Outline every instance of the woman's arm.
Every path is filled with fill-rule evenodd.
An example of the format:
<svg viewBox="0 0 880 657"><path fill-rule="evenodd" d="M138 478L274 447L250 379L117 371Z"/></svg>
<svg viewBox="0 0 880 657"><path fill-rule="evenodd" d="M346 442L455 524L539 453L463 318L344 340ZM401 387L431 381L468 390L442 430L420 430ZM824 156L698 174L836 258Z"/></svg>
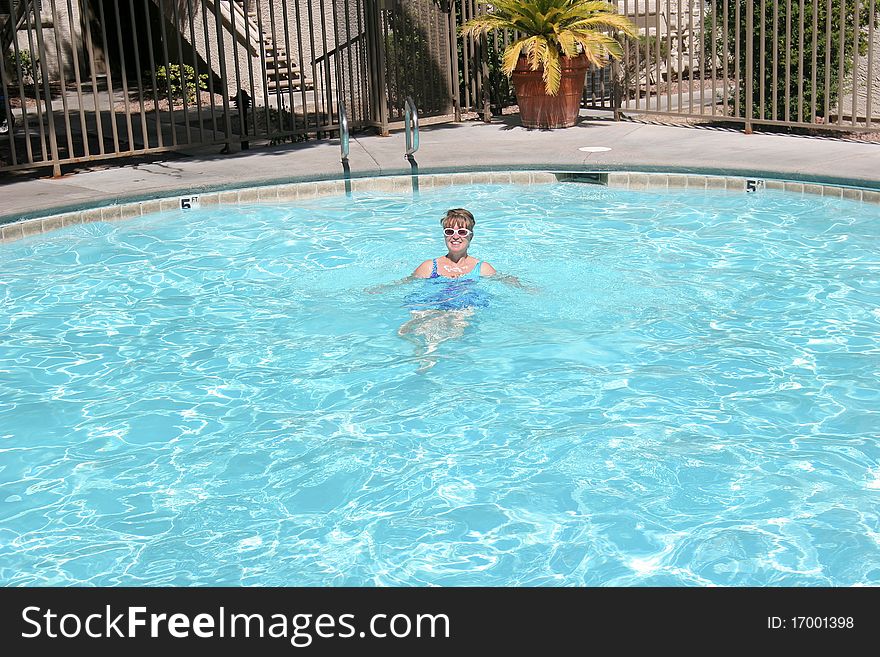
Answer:
<svg viewBox="0 0 880 657"><path fill-rule="evenodd" d="M417 267L412 274L399 280L388 283L381 284L365 289L365 292L369 294L377 294L402 284L406 284L418 279L429 278L432 270L433 260L427 260Z"/></svg>
<svg viewBox="0 0 880 657"><path fill-rule="evenodd" d="M537 293L539 288L523 284L517 277L497 272L497 271L490 263L482 262L480 273L481 276L492 277L492 279L532 293Z"/></svg>
<svg viewBox="0 0 880 657"><path fill-rule="evenodd" d="M368 294L378 294L402 284L407 284L415 278L411 275L404 278L389 283L379 284L365 289L364 291Z"/></svg>

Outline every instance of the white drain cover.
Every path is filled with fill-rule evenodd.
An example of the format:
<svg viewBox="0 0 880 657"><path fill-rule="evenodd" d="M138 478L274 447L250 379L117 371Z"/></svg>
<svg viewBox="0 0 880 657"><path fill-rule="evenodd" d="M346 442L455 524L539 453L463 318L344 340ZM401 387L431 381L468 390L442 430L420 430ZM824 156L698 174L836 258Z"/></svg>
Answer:
<svg viewBox="0 0 880 657"><path fill-rule="evenodd" d="M585 152L601 152L610 151L612 148L601 146L585 146L587 147L582 147L577 150Z"/></svg>

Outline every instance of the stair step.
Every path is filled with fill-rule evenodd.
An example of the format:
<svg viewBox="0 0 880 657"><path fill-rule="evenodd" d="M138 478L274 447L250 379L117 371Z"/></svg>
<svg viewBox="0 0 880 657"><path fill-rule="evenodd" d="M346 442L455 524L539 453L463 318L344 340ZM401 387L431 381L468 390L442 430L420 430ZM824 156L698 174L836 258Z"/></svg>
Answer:
<svg viewBox="0 0 880 657"><path fill-rule="evenodd" d="M280 77L291 76L296 77L300 77L301 71L299 67L291 67L285 66L283 67L267 69L267 79L274 78L276 75Z"/></svg>
<svg viewBox="0 0 880 657"><path fill-rule="evenodd" d="M291 76L283 75L276 76L272 75L268 75L266 78L269 83L271 84L276 82L281 85L286 85L287 81L291 80L294 82L301 82L303 79L303 77L296 75L289 75Z"/></svg>
<svg viewBox="0 0 880 657"><path fill-rule="evenodd" d="M289 68L278 68L266 70L266 80L274 80L276 77L283 78L289 77L294 78L302 77L298 66L293 66Z"/></svg>
<svg viewBox="0 0 880 657"><path fill-rule="evenodd" d="M277 82L274 80L268 80L267 88L270 92L279 90L284 91L292 88L295 92L304 88L307 90L313 89L313 84L311 80L307 79L303 80L304 79L289 80L285 79Z"/></svg>
<svg viewBox="0 0 880 657"><path fill-rule="evenodd" d="M270 83L267 88L270 93L279 91L283 92L294 91L302 91L302 85L298 82L292 82L289 85L285 82L286 83L277 85ZM309 88L308 86L305 88Z"/></svg>

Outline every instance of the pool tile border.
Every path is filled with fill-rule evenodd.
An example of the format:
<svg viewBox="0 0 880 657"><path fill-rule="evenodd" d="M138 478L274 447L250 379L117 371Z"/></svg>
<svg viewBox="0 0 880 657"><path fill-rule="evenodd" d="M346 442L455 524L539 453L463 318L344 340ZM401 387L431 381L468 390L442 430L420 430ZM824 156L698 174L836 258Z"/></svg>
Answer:
<svg viewBox="0 0 880 657"><path fill-rule="evenodd" d="M685 189L711 191L726 191L746 193L773 190L805 195L813 195L874 204L880 204L880 192L863 188L800 182L755 177L707 175L698 174L627 172L608 172L607 177L607 186L638 191L651 191L661 189Z"/></svg>
<svg viewBox="0 0 880 657"><path fill-rule="evenodd" d="M418 190L435 189L459 185L482 184L502 184L533 185L574 181L601 186L639 191L676 190L722 191L745 193L772 190L829 197L880 205L880 192L856 187L799 182L776 179L698 174L613 171L605 172L557 171L551 169L422 174L416 176L406 175L290 183L223 190L198 194L201 206L223 206L247 203L270 203L311 200L329 196L370 192L406 193L415 189L417 180ZM113 204L97 208L62 213L0 225L0 242L13 241L76 224L104 221L117 221L180 208L181 194L157 199Z"/></svg>

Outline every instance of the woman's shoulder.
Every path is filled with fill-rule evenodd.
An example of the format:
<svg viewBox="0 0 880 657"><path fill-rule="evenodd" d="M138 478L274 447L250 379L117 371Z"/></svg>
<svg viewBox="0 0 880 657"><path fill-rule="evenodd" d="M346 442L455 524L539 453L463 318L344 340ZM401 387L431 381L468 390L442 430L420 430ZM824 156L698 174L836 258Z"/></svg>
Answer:
<svg viewBox="0 0 880 657"><path fill-rule="evenodd" d="M496 274L496 269L492 265L485 261L480 261L479 266L480 264L480 276L490 276Z"/></svg>
<svg viewBox="0 0 880 657"><path fill-rule="evenodd" d="M413 273L413 276L417 278L429 278L433 269L433 264L435 259L427 259L417 267Z"/></svg>

